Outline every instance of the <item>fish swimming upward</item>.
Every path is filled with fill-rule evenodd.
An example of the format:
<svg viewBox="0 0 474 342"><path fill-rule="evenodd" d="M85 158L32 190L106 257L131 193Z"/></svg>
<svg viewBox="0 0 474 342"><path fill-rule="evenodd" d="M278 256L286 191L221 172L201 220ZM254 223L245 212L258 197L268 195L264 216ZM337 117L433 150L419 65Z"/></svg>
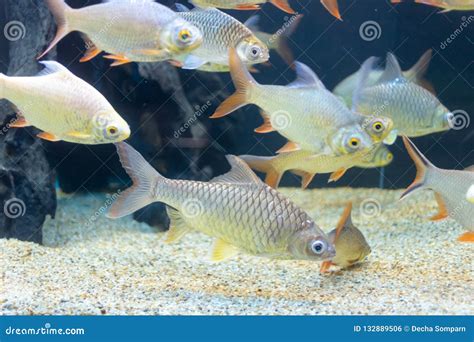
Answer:
<svg viewBox="0 0 474 342"><path fill-rule="evenodd" d="M470 0L414 0L415 3L425 4L426 5L433 6L445 9L445 11L458 10L463 10L467 11L470 10L474 10L474 1ZM408 2L405 0L390 0L394 4L405 2Z"/></svg>
<svg viewBox="0 0 474 342"><path fill-rule="evenodd" d="M310 68L299 62L294 63L297 76L297 80L287 86L258 84L245 67L239 58L235 49L231 49L230 56L231 75L237 91L219 106L211 118L219 118L225 116L247 104L254 104L260 107L265 123L255 131L259 133L276 131L291 141L279 152L287 152L299 150L307 150L316 154L339 155L352 153L370 148L376 143L383 141L391 132L394 123L389 119L380 117L373 117L367 118L350 110L342 101L325 88L323 84Z"/></svg>
<svg viewBox="0 0 474 342"><path fill-rule="evenodd" d="M408 138L404 137L404 143L417 168L417 175L414 181L402 195L401 199L405 198L416 190L421 189L430 189L434 191L439 208L439 213L430 219L438 220L451 217L469 231L459 237L459 241L468 242L474 242L474 204L466 200L466 195L474 182L474 172L470 171L448 170L435 167L417 148Z"/></svg>
<svg viewBox="0 0 474 342"><path fill-rule="evenodd" d="M392 162L393 158L393 154L383 145L379 147L374 147L372 152L361 151L356 153L339 156L330 156L324 155L312 157L312 153L304 150L279 154L279 155L271 157L264 157L248 155L238 156L245 161L253 170L265 173L265 183L273 188L277 188L284 173L289 170L302 178L302 187L304 190L318 173L331 173L330 182L339 180L345 174L347 170L354 166L365 168L386 166Z"/></svg>
<svg viewBox="0 0 474 342"><path fill-rule="evenodd" d="M399 135L405 135L409 137L416 137L449 130L452 125L453 115L434 95L427 90L403 77L399 64L394 55L389 53L387 57L386 68L374 86L365 87L365 82L372 71L375 59L371 58L364 63L361 68L361 77L359 86L354 93L353 102L354 109L363 114L370 115L378 115L391 118Z"/></svg>
<svg viewBox="0 0 474 342"><path fill-rule="evenodd" d="M215 261L223 260L236 254L241 251L253 255L280 259L325 260L335 256L334 248L325 234L306 213L282 195L262 182L243 161L234 156L226 156L232 168L228 173L206 182L167 179L154 170L139 153L125 143L118 143L117 148L123 166L133 181L133 186L120 195L109 211L108 216L114 219L125 216L158 200L168 205L168 214L170 218L170 230L167 237L168 242L177 241L190 231L199 231L216 239L211 258Z"/></svg>
<svg viewBox="0 0 474 342"><path fill-rule="evenodd" d="M290 6L287 0L191 0L190 2L197 6L204 8L207 7L211 7L227 9L246 10L256 10L260 9L261 4L270 3L282 10L288 13L293 14L295 13Z"/></svg>
<svg viewBox="0 0 474 342"><path fill-rule="evenodd" d="M4 98L13 103L17 110L17 119L10 127L21 127L34 126L44 131L37 136L43 139L51 141L57 141L62 140L75 143L88 144L103 144L117 142L127 139L130 134L130 127L113 108L109 102L93 87L73 74L65 67L55 61L42 61L45 69L36 76L32 77L10 77L0 74L0 98Z"/></svg>
<svg viewBox="0 0 474 342"><path fill-rule="evenodd" d="M196 26L203 34L203 42L201 46L188 55L183 55L175 60L185 69L198 69L204 71L215 71L217 72L228 71L229 59L229 48L235 48L239 56L242 60L248 66L265 62L269 60L269 52L267 46L254 35L245 25L229 15L217 9L213 8L206 9L196 8L189 10L184 6L180 4L176 4L182 18Z"/></svg>
<svg viewBox="0 0 474 342"><path fill-rule="evenodd" d="M78 9L73 9L66 4L64 0L46 0L48 5L56 20L58 28L56 36L48 48L39 58L48 53L60 40L72 31L80 31L85 37L88 49L81 62L89 61L103 51L110 53L104 57L115 61L112 66L120 65L134 61L139 62L150 62L168 60L177 55L189 52L197 48L202 42L202 33L194 26L187 22L169 8L151 0L111 0L107 2Z"/></svg>
<svg viewBox="0 0 474 342"><path fill-rule="evenodd" d="M328 272L331 265L335 265L344 269L352 266L357 263L361 262L371 253L371 249L363 234L352 222L351 214L352 212L352 203L349 203L344 212L336 228L329 233L329 237L334 244L336 249L336 255L332 260L323 262L320 272L324 273Z"/></svg>
<svg viewBox="0 0 474 342"><path fill-rule="evenodd" d="M261 31L259 25L260 15L254 15L247 20L244 24L271 50L275 50L288 65L293 66L295 58L288 44L288 39L295 31L304 15L296 15L288 19L283 26L283 27L273 34Z"/></svg>
<svg viewBox="0 0 474 342"><path fill-rule="evenodd" d="M433 86L427 81L424 78L429 66L432 55L432 50L428 50L411 69L403 72L403 77L425 88L433 93L435 92ZM352 107L352 99L354 92L358 86L360 76L362 69L359 70L346 78L342 81L333 89L333 93L338 96L342 97L348 106ZM374 86L383 74L383 70L375 69L371 70L364 85L366 87Z"/></svg>

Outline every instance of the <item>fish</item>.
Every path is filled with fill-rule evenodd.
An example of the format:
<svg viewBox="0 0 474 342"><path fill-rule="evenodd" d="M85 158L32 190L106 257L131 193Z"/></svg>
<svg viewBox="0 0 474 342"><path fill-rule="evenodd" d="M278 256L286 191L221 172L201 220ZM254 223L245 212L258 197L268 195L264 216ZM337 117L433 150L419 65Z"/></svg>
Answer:
<svg viewBox="0 0 474 342"><path fill-rule="evenodd" d="M378 147L374 147L372 152L362 152L335 157L333 156L322 155L315 158L311 158L312 152L303 150L299 151L284 153L270 157L265 157L249 155L244 155L238 156L243 160L255 171L261 172L265 173L265 183L273 188L277 188L284 173L288 170L302 178L301 185L302 189L306 189L316 174L323 173L331 173L329 181L332 182L339 180L345 174L347 170L353 167L369 168L386 166L393 161L393 154L383 144Z"/></svg>
<svg viewBox="0 0 474 342"><path fill-rule="evenodd" d="M405 135L409 137L417 137L448 130L452 127L454 116L434 95L424 88L406 79L403 75L397 60L393 54L389 53L387 57L386 68L375 85L364 87L365 81L373 68L375 59L368 59L362 66L360 84L354 93L353 102L353 108L360 113L367 115L376 115L391 118L399 135Z"/></svg>
<svg viewBox="0 0 474 342"><path fill-rule="evenodd" d="M296 80L287 86L258 84L245 67L234 48L230 50L230 65L232 79L236 88L236 92L222 103L210 118L220 118L225 116L247 104L254 104L261 108L264 120L264 124L255 130L259 133L265 133L276 131L290 141L278 152L287 152L299 150L313 151L315 155L321 154L336 155L347 154L370 148L373 144L383 141L391 132L393 125L392 119L377 117L368 118L350 110L342 101L326 89L324 85L309 67L299 62L295 62Z"/></svg>
<svg viewBox="0 0 474 342"><path fill-rule="evenodd" d="M435 192L435 196L439 209L439 213L430 219L435 221L440 220L450 217L456 221L468 231L464 234L460 236L458 240L462 242L474 242L474 204L465 200L467 194L474 181L474 172L466 170L450 170L437 168L423 155L409 138L404 136L403 141L410 156L414 162L417 170L417 174L415 180L405 191L400 198L403 199L420 189L430 189Z"/></svg>
<svg viewBox="0 0 474 342"><path fill-rule="evenodd" d="M363 261L371 252L371 248L363 234L353 223L351 218L352 208L352 203L349 203L346 207L340 220L337 225L337 227L328 234L329 237L334 244L336 249L336 255L332 260L324 261L321 266L320 273L326 273L333 264L343 269L348 268Z"/></svg>
<svg viewBox="0 0 474 342"><path fill-rule="evenodd" d="M89 84L71 73L66 67L55 61L43 61L39 62L46 67L35 77L10 77L0 73L0 97L9 100L15 107L17 111L17 119L10 126L16 128L32 126L44 131L38 134L39 138L53 142L62 140L68 142L93 145L117 142L127 139L130 135L130 129L126 121L116 112L112 106L102 94Z"/></svg>
<svg viewBox="0 0 474 342"><path fill-rule="evenodd" d="M180 16L187 21L198 27L203 34L203 42L200 47L189 54L179 56L174 60L178 61L183 69L220 72L229 70L221 66L229 66L229 48L235 48L239 56L247 66L266 62L269 58L269 51L267 46L254 35L250 29L233 17L215 8L202 9L197 7L192 10L188 10L184 5L176 4Z"/></svg>
<svg viewBox="0 0 474 342"><path fill-rule="evenodd" d="M189 0L193 5L204 8L209 7L220 8L224 9L247 10L256 10L260 9L261 4L270 3L285 12L291 14L295 13L288 2L288 0Z"/></svg>
<svg viewBox="0 0 474 342"><path fill-rule="evenodd" d="M175 56L190 52L200 46L203 39L200 30L186 21L173 11L165 6L150 0L113 0L98 4L76 9L69 7L64 0L45 0L54 16L58 27L56 35L50 45L38 58L39 59L46 55L60 41L71 32L76 31L81 32L86 42L87 51L81 62L89 61L104 51L108 53L105 58L113 60L112 67L132 62L152 62L170 60Z"/></svg>
<svg viewBox="0 0 474 342"><path fill-rule="evenodd" d="M119 195L107 214L109 218L119 218L130 214L156 201L165 203L170 220L170 228L165 241L169 243L177 241L189 232L198 231L216 239L211 254L211 261L221 261L243 252L251 255L277 259L298 260L326 260L335 256L334 247L329 241L326 235L309 216L309 215L280 193L264 184L242 160L235 156L230 155L226 157L231 167L230 171L207 182L168 179L159 174L134 148L123 142L116 145L122 165L133 181L133 186Z"/></svg>
<svg viewBox="0 0 474 342"><path fill-rule="evenodd" d="M445 12L453 10L458 10L465 11L474 10L474 2L471 0L414 0L415 3L418 3L436 7L443 8ZM391 3L396 4L401 3L407 0L391 0Z"/></svg>
<svg viewBox="0 0 474 342"><path fill-rule="evenodd" d="M298 14L290 18L284 23L283 27L273 34L261 31L259 25L260 15L255 15L251 17L244 23L255 35L258 38L267 45L270 50L275 50L288 65L293 66L295 59L293 53L288 44L289 37L294 33L302 19L303 15Z"/></svg>
<svg viewBox="0 0 474 342"><path fill-rule="evenodd" d="M412 81L428 90L434 94L435 92L434 88L424 77L429 67L432 56L432 50L430 49L422 55L422 56L412 68L403 72L403 76L408 80ZM361 69L346 78L336 85L333 91L334 94L343 98L347 105L351 108L353 94L358 85L360 76L362 70ZM367 87L374 86L383 74L383 70L375 69L368 74L364 86Z"/></svg>
<svg viewBox="0 0 474 342"><path fill-rule="evenodd" d="M474 182L473 184L469 189L466 195L466 198L469 202L474 203Z"/></svg>

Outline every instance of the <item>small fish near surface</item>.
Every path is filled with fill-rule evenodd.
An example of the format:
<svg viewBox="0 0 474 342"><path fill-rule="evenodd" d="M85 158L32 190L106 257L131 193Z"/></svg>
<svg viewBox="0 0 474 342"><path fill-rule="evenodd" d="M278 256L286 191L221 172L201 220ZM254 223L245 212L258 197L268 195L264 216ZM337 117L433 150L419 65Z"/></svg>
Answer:
<svg viewBox="0 0 474 342"><path fill-rule="evenodd" d="M282 10L290 14L294 14L295 13L288 2L288 0L190 0L190 2L197 6L204 8L207 7L212 7L225 9L246 10L258 10L262 4L270 3Z"/></svg>
<svg viewBox="0 0 474 342"><path fill-rule="evenodd" d="M301 185L304 190L318 173L331 173L329 181L331 182L339 180L346 172L350 168L355 167L368 168L385 166L391 163L393 159L393 154L383 144L379 147L374 147L372 152L361 152L339 156L332 156L324 155L312 157L313 153L305 150L284 153L271 157L264 157L248 155L238 156L245 161L253 170L265 173L265 183L273 188L277 188L284 173L288 170L301 177L302 181Z"/></svg>
<svg viewBox="0 0 474 342"><path fill-rule="evenodd" d="M299 14L289 18L279 30L273 34L261 31L259 25L260 15L255 15L249 18L245 23L245 24L255 35L258 38L267 45L270 50L275 50L288 65L293 66L295 59L293 53L288 44L289 37L293 34L304 16Z"/></svg>
<svg viewBox="0 0 474 342"><path fill-rule="evenodd" d="M69 70L59 63L52 61L39 62L46 67L37 76L29 77L11 77L0 74L0 98L4 98L13 103L17 110L17 120L10 126L15 128L33 126L43 131L38 136L43 139L51 141L57 141L61 140L74 143L89 144L103 144L117 142L127 139L130 135L130 128L127 124L100 92L86 82L72 74Z"/></svg>
<svg viewBox="0 0 474 342"><path fill-rule="evenodd" d="M386 67L383 73L374 85L366 87L365 83L373 69L376 59L372 57L361 66L360 83L353 96L353 108L364 115L378 115L391 118L399 135L405 135L409 137L416 137L449 130L452 126L453 114L429 91L404 77L399 64L395 56L389 52L387 58Z"/></svg>
<svg viewBox="0 0 474 342"><path fill-rule="evenodd" d="M430 189L434 191L439 208L439 213L430 219L435 220L440 220L448 217L452 218L469 231L459 237L459 241L464 242L474 242L474 203L466 200L466 195L474 183L474 172L467 170L462 171L441 169L434 166L417 148L407 137L403 137L404 143L417 168L417 175L414 181L401 196L401 199L405 198L416 190L421 189Z"/></svg>
<svg viewBox="0 0 474 342"><path fill-rule="evenodd" d="M113 66L134 62L151 62L169 60L178 55L189 52L197 48L202 42L202 34L195 26L187 22L172 10L152 0L112 0L99 4L76 9L69 7L64 0L45 0L54 16L58 26L56 36L47 49L39 58L45 55L62 39L71 32L78 31L82 33L87 44L88 50L80 62L89 61L103 51L110 54L103 57L114 60Z"/></svg>
<svg viewBox="0 0 474 342"><path fill-rule="evenodd" d="M465 11L474 10L474 1L470 0L414 0L415 3L423 4L436 7L443 8L445 12L453 10L458 10ZM391 0L392 3L395 4L405 2L409 2L405 0Z"/></svg>
<svg viewBox="0 0 474 342"><path fill-rule="evenodd" d="M167 238L167 242L177 241L190 231L199 231L216 239L211 257L215 261L220 261L233 256L241 251L253 255L279 259L324 260L332 258L335 254L334 247L326 235L307 214L288 199L262 182L243 161L234 156L226 156L232 168L228 173L206 182L167 179L150 166L142 156L125 142L116 145L123 166L133 181L133 186L120 195L109 211L108 218L118 218L128 215L156 201L163 202L168 205L168 214L170 218L170 228Z"/></svg>
<svg viewBox="0 0 474 342"><path fill-rule="evenodd" d="M434 94L435 92L433 87L424 77L428 69L432 55L432 50L427 50L413 67L403 73L404 78L422 86ZM352 98L354 93L358 86L362 69L360 69L343 80L333 89L333 93L338 96L342 97L348 106L352 107ZM373 69L367 76L364 86L369 87L374 86L383 74L383 70Z"/></svg>
<svg viewBox="0 0 474 342"><path fill-rule="evenodd" d="M184 19L199 28L203 35L203 41L202 45L190 54L181 56L175 59L175 64L185 69L197 69L202 71L221 72L229 70L229 48L235 48L239 56L246 65L250 66L268 61L269 57L268 47L254 35L250 29L233 17L215 8L202 9L197 7L189 11L184 5L175 4L179 11L179 15Z"/></svg>
<svg viewBox="0 0 474 342"><path fill-rule="evenodd" d="M278 152L288 152L302 150L312 151L315 155L321 154L336 155L354 153L358 151L368 149L387 138L392 130L393 123L390 119L379 117L366 117L352 111L338 98L325 88L323 84L310 68L299 62L295 63L297 78L294 82L286 86L274 85L261 85L252 77L239 58L235 49L231 49L230 56L231 75L237 91L219 106L210 118L218 118L223 117L248 104L254 104L260 107L265 123L255 131L259 133L265 133L276 131L291 141Z"/></svg>
<svg viewBox="0 0 474 342"><path fill-rule="evenodd" d="M329 233L329 237L334 244L336 249L336 255L331 261L324 261L319 272L324 273L328 272L332 265L338 266L342 269L348 268L363 261L371 252L371 248L361 231L352 223L352 203L349 203L345 209L341 218L336 228Z"/></svg>

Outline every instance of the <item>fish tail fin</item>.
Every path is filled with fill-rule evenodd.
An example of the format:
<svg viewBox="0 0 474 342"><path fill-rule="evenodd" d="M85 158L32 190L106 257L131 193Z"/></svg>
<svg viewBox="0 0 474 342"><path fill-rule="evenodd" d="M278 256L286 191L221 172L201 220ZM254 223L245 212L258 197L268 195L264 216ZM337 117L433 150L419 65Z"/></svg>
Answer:
<svg viewBox="0 0 474 342"><path fill-rule="evenodd" d="M230 57L229 61L230 65L230 71L232 79L236 89L235 93L228 98L219 106L211 117L212 118L218 118L223 117L244 106L245 105L250 103L252 88L258 84L250 73L247 67L242 62L239 57L235 48L231 48L229 53Z"/></svg>
<svg viewBox="0 0 474 342"><path fill-rule="evenodd" d="M270 0L270 4L271 2L273 5L287 13L291 14L295 14L295 12L291 7L288 1L289 0Z"/></svg>
<svg viewBox="0 0 474 342"><path fill-rule="evenodd" d="M342 21L342 17L340 13L338 4L337 0L321 0L321 2L323 5L333 16Z"/></svg>
<svg viewBox="0 0 474 342"><path fill-rule="evenodd" d="M414 161L417 171L416 177L412 184L408 187L402 195L400 199L403 199L416 190L426 186L426 177L427 173L431 170L435 168L427 158L423 155L409 138L403 135L403 141L410 157Z"/></svg>
<svg viewBox="0 0 474 342"><path fill-rule="evenodd" d="M260 172L265 174L265 183L273 188L277 188L280 181L282 177L282 173L277 170L274 166L273 160L277 157L264 157L249 155L238 156L247 163L249 167L255 171Z"/></svg>
<svg viewBox="0 0 474 342"><path fill-rule="evenodd" d="M278 32L274 34L279 37L278 38L276 51L285 62L289 65L294 67L294 63L295 59L292 51L289 45L289 39L296 30L303 17L304 16L299 14L289 19L289 25L282 31L281 35L278 35Z"/></svg>
<svg viewBox="0 0 474 342"><path fill-rule="evenodd" d="M47 5L53 15L57 25L57 31L55 36L53 40L47 48L38 58L39 60L43 57L48 53L68 34L72 31L68 25L68 21L67 14L73 10L71 7L66 4L65 0L46 0Z"/></svg>
<svg viewBox="0 0 474 342"><path fill-rule="evenodd" d="M154 194L156 190L157 185L166 179L161 175L144 159L142 155L129 145L123 142L115 144L122 166L133 181L133 185L125 191L120 194L107 213L107 217L112 218L120 218L128 215L156 201Z"/></svg>

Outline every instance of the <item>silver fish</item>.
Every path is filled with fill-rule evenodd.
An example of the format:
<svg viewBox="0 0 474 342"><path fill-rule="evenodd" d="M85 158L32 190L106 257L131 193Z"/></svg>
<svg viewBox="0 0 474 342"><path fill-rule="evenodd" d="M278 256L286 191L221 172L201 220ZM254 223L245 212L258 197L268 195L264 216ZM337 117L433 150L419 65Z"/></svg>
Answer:
<svg viewBox="0 0 474 342"><path fill-rule="evenodd" d="M254 255L282 259L324 260L335 256L334 248L324 233L305 212L279 193L262 182L243 161L233 155L226 158L232 166L231 171L208 182L203 182L167 179L154 170L139 153L124 142L116 145L123 166L133 181L133 186L120 195L109 211L108 217L117 218L130 214L151 203L158 201L168 204L168 212L171 221L167 241L172 242L180 239L188 232L196 230L215 238L216 242L212 254L212 260L218 261L232 256L241 251Z"/></svg>

